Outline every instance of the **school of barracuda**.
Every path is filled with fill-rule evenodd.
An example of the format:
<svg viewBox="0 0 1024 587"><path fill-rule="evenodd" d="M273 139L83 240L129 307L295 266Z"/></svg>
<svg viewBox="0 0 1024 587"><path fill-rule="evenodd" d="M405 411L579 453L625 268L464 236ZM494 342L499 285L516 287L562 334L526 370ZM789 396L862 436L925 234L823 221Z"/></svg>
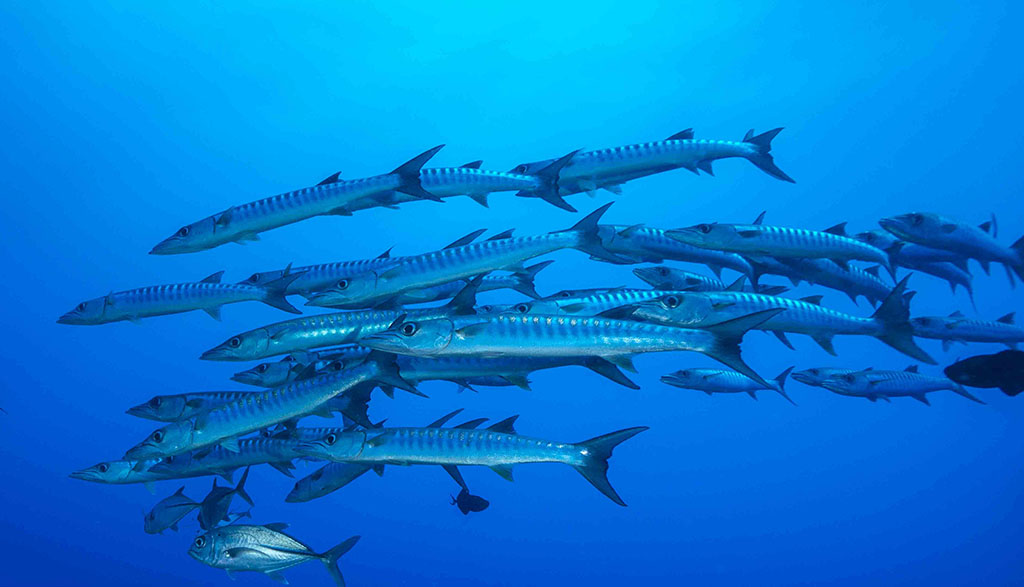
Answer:
<svg viewBox="0 0 1024 587"><path fill-rule="evenodd" d="M460 489L450 500L464 515L485 510L490 502L471 494L459 466L485 466L511 481L515 464L565 463L616 505L627 505L608 480L608 461L617 446L648 428L625 423L623 429L573 443L519 435L515 415L484 428L485 417L446 427L458 410L423 426L383 426L367 416L372 391L418 393L422 381L449 381L461 390L482 387L529 387L532 372L577 365L631 390L634 354L691 350L720 362L722 368L683 368L660 377L664 384L708 394L774 392L796 405L785 389L786 378L873 402L906 396L928 404L927 394L945 389L982 404L958 382L911 367L904 371L875 370L863 365L785 370L769 381L748 367L740 343L748 330L767 331L792 350L789 334L806 335L833 356L835 336L868 336L921 363L936 364L915 339L936 339L947 345L974 342L1001 343L1015 348L1024 338L1011 313L997 320L971 319L957 311L946 317L911 317L910 274L897 278L901 268L940 279L974 297L968 262L975 259L988 274L992 263L1003 264L1011 281L1024 278L1024 238L1008 247L999 242L994 218L978 227L932 213L910 213L881 219L880 228L848 236L844 223L822 231L765 224L763 214L750 224L704 223L675 228L602 223L612 204L603 205L565 229L519 237L508 231L480 241L484 231L473 232L436 251L397 257L386 251L378 257L260 271L235 284L222 283L222 271L200 281L143 287L88 299L58 319L61 324L94 325L199 310L219 319L223 305L254 300L299 315L289 296L304 298L306 306L334 309L245 330L201 353L207 361L266 361L240 371L231 379L260 389L252 391L217 391L157 396L126 410L129 415L154 421L159 426L117 458L70 474L76 479L109 484L146 484L205 476L213 477L211 493L197 501L185 495L183 486L144 515L145 533L176 531L184 518L195 511L201 533L187 551L194 559L228 572L259 572L283 582L282 570L317 559L337 585L345 584L337 562L360 539L356 535L321 553L286 533L286 524L249 525L255 500L244 489L251 467L267 464L292 478L296 460L321 463L315 472L297 481L286 502L308 502L340 489L369 470L382 475L386 465L434 465L445 469ZM576 151L557 158L520 164L507 172L483 170L479 160L459 167L423 168L442 146L425 151L389 173L346 181L337 172L315 185L229 208L184 226L152 248L152 255L194 253L226 244L259 240L259 233L319 215L348 216L365 209L465 196L487 208L490 194L510 192L576 213L566 196L605 190L619 195L624 182L680 168L713 175L713 161L742 157L775 179L794 181L774 164L770 143L782 129L746 134L742 140L701 140L688 128L663 140L592 151ZM534 278L553 262L537 259L563 249L574 249L599 262L637 266L631 272L650 287L567 290L543 297L535 289ZM786 298L787 286L760 282L767 275L831 289L874 306L872 313L851 315L824 307L821 296ZM477 293L507 289L525 298L500 305L477 305ZM307 416L329 417L341 413L342 426L302 427ZM707 267L715 276L668 265L667 261ZM740 274L733 282L722 281L723 268ZM231 509L237 496L249 509ZM236 486L232 475L245 470Z"/></svg>

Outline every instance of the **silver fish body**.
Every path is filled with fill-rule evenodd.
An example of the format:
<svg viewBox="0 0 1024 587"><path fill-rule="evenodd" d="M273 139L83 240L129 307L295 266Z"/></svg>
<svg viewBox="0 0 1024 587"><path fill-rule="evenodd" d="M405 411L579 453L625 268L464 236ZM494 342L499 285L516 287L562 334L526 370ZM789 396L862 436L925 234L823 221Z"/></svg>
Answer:
<svg viewBox="0 0 1024 587"><path fill-rule="evenodd" d="M778 393L791 403L796 403L785 393L785 380L793 368L789 367L778 376L766 387L735 371L718 369L687 369L679 370L661 377L662 382L672 386L687 389L699 390L710 396L716 393L745 393L757 400L756 392L767 389Z"/></svg>
<svg viewBox="0 0 1024 587"><path fill-rule="evenodd" d="M912 397L928 405L926 394L935 391L950 390L977 403L984 403L969 393L959 384L947 378L929 376L918 373L915 366L902 371L870 370L844 374L829 378L822 382L822 386L832 391L843 395L872 398L890 397Z"/></svg>
<svg viewBox="0 0 1024 587"><path fill-rule="evenodd" d="M625 259L630 263L661 263L667 260L686 262L706 265L718 274L722 268L728 268L752 278L754 274L753 269L748 261L738 254L691 246L669 236L666 230L643 226L601 225L599 232L602 245L607 250Z"/></svg>
<svg viewBox="0 0 1024 587"><path fill-rule="evenodd" d="M938 214L928 213L911 213L883 219L878 223L887 231L902 239L932 248L948 251L964 257L976 259L987 269L989 262L1003 263L1024 280L1024 238L1020 239L1010 247L1000 244L986 228L973 226Z"/></svg>
<svg viewBox="0 0 1024 587"><path fill-rule="evenodd" d="M968 318L958 311L947 317L919 317L911 320L915 336L951 342L972 342L1005 344L1011 348L1016 348L1018 344L1024 342L1024 328L1014 323L1014 313L1008 314L997 320L983 320Z"/></svg>
<svg viewBox="0 0 1024 587"><path fill-rule="evenodd" d="M177 523L187 515L199 507L199 503L184 495L184 485L178 491L157 503L144 517L144 531L148 534L158 534L168 529L177 531Z"/></svg>

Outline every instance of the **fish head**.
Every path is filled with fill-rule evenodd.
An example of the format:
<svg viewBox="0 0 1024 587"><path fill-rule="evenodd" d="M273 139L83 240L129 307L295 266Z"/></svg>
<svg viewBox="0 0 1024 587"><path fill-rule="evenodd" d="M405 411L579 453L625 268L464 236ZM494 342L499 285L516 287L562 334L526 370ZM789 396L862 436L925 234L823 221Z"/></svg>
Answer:
<svg viewBox="0 0 1024 587"><path fill-rule="evenodd" d="M659 379L664 383L680 387L691 387L700 377L699 373L690 369L683 369L663 376Z"/></svg>
<svg viewBox="0 0 1024 587"><path fill-rule="evenodd" d="M223 567L226 560L226 549L222 546L221 533L215 529L195 538L189 548L188 554L198 561L213 567Z"/></svg>
<svg viewBox="0 0 1024 587"><path fill-rule="evenodd" d="M191 442L194 423L190 420L175 422L154 431L143 441L130 449L126 453L125 458L129 460L149 459L165 457L183 452L188 448Z"/></svg>
<svg viewBox="0 0 1024 587"><path fill-rule="evenodd" d="M84 301L80 303L71 310L62 315L56 322L60 324L77 325L91 325L100 324L109 321L108 309L112 302L112 296L105 296Z"/></svg>
<svg viewBox="0 0 1024 587"><path fill-rule="evenodd" d="M255 359L264 356L269 351L271 339L269 332L264 327L233 336L219 345L202 353L199 359L217 361L238 361Z"/></svg>
<svg viewBox="0 0 1024 587"><path fill-rule="evenodd" d="M194 223L183 226L170 236L161 241L151 249L150 254L155 255L167 255L197 252L209 249L234 239L225 239L225 222L221 222L227 215L224 213L208 217Z"/></svg>
<svg viewBox="0 0 1024 587"><path fill-rule="evenodd" d="M918 336L928 334L942 338L942 333L951 329L952 326L951 321L935 316L922 316L909 319L914 332Z"/></svg>
<svg viewBox="0 0 1024 587"><path fill-rule="evenodd" d="M654 266L633 269L634 275L643 281L655 288L668 289L684 289L688 285L691 287L699 284L695 278L684 271L664 266Z"/></svg>
<svg viewBox="0 0 1024 587"><path fill-rule="evenodd" d="M476 312L478 315L487 314L496 314L510 312L519 304L488 304L484 305L476 306Z"/></svg>
<svg viewBox="0 0 1024 587"><path fill-rule="evenodd" d="M915 212L881 219L879 223L885 230L899 238L914 242L926 241L945 236L956 230L957 225L937 214Z"/></svg>
<svg viewBox="0 0 1024 587"><path fill-rule="evenodd" d="M527 314L558 314L562 312L556 300L534 300L527 302L522 302L505 306L501 311L506 313Z"/></svg>
<svg viewBox="0 0 1024 587"><path fill-rule="evenodd" d="M185 470L191 467L194 461L201 461L199 457L194 456L194 453L183 453L162 458L161 460L150 467L149 471L155 474L172 474L176 471Z"/></svg>
<svg viewBox="0 0 1024 587"><path fill-rule="evenodd" d="M352 432L337 431L331 430L317 439L298 443L295 448L295 452L305 456L336 461L344 461L356 457L362 452L366 433L362 431Z"/></svg>
<svg viewBox="0 0 1024 587"><path fill-rule="evenodd" d="M865 372L849 372L849 373L837 374L822 381L821 386L831 391L839 393L852 394L867 392L871 382Z"/></svg>
<svg viewBox="0 0 1024 587"><path fill-rule="evenodd" d="M729 250L729 245L741 238L735 225L714 223L703 223L694 226L668 231L667 235L676 240L692 246L724 250Z"/></svg>
<svg viewBox="0 0 1024 587"><path fill-rule="evenodd" d="M881 230L873 230L859 233L853 236L853 238L860 241L880 249L885 250L889 248L896 243L898 239L888 232Z"/></svg>
<svg viewBox="0 0 1024 587"><path fill-rule="evenodd" d="M286 270L273 270L275 271L258 272L254 273L246 279L237 283L245 285L262 286L267 283L272 282L286 275Z"/></svg>
<svg viewBox="0 0 1024 587"><path fill-rule="evenodd" d="M69 476L75 479L93 482L110 484L125 483L129 480L133 467L136 463L120 460L122 461L114 461L102 462L82 470L72 472Z"/></svg>
<svg viewBox="0 0 1024 587"><path fill-rule="evenodd" d="M679 326L695 326L707 323L714 312L712 301L708 296L700 294L678 293L667 293L659 297L636 304L633 318L638 320L654 322Z"/></svg>
<svg viewBox="0 0 1024 587"><path fill-rule="evenodd" d="M454 323L448 319L434 319L419 321L403 321L392 326L388 330L368 335L360 339L359 343L372 349L399 354L422 356L432 356L444 350L451 343L455 329Z"/></svg>
<svg viewBox="0 0 1024 587"><path fill-rule="evenodd" d="M146 419L160 421L174 421L183 417L186 406L186 400L183 396L177 395L171 395L167 396L156 396L144 403L132 407L125 411L127 414Z"/></svg>
<svg viewBox="0 0 1024 587"><path fill-rule="evenodd" d="M369 271L340 278L329 287L314 293L310 296L306 304L308 306L347 309L357 309L366 307L381 297L379 285L380 278L376 271Z"/></svg>
<svg viewBox="0 0 1024 587"><path fill-rule="evenodd" d="M522 163L517 165L508 172L511 173L521 175L535 175L541 170L547 167L556 161L555 159L546 160Z"/></svg>
<svg viewBox="0 0 1024 587"><path fill-rule="evenodd" d="M806 385L821 387L824 381L837 375L839 371L844 372L848 370L838 370L833 368L812 368L804 370L792 372L791 378Z"/></svg>
<svg viewBox="0 0 1024 587"><path fill-rule="evenodd" d="M279 361L270 363L262 363L250 369L235 374L230 378L234 381L245 384L263 387L277 387L286 384L293 378L295 363L288 361Z"/></svg>

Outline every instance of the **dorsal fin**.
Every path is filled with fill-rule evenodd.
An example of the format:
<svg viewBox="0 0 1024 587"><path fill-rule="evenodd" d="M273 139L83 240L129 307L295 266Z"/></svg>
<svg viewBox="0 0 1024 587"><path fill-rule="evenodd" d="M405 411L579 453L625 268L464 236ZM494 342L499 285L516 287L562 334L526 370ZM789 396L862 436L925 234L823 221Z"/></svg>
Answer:
<svg viewBox="0 0 1024 587"><path fill-rule="evenodd" d="M629 238L644 226L642 223L640 224L636 224L625 228L616 234L625 238Z"/></svg>
<svg viewBox="0 0 1024 587"><path fill-rule="evenodd" d="M434 422L425 427L430 428L441 428L445 424L451 419L463 411L463 409L461 408L443 416Z"/></svg>
<svg viewBox="0 0 1024 587"><path fill-rule="evenodd" d="M463 423L455 426L452 428L461 429L475 429L481 424L487 421L487 418L478 418Z"/></svg>
<svg viewBox="0 0 1024 587"><path fill-rule="evenodd" d="M964 317L964 315L961 311L957 310L950 314L949 313L949 317L954 318L960 318Z"/></svg>
<svg viewBox="0 0 1024 587"><path fill-rule="evenodd" d="M393 247L389 247L388 249L384 251L375 258L377 259L381 259L390 258Z"/></svg>
<svg viewBox="0 0 1024 587"><path fill-rule="evenodd" d="M977 227L979 228L988 234L991 230L992 226L992 222L991 221L987 221L982 223Z"/></svg>
<svg viewBox="0 0 1024 587"><path fill-rule="evenodd" d="M184 495L183 492L185 488L185 486L181 486L173 495L178 496L182 496Z"/></svg>
<svg viewBox="0 0 1024 587"><path fill-rule="evenodd" d="M476 303L476 295L485 275L478 275L470 280L465 287L460 290L446 305L455 314L460 315L473 314Z"/></svg>
<svg viewBox="0 0 1024 587"><path fill-rule="evenodd" d="M743 138L743 142L749 142L752 137L753 139L754 133L754 129L749 129L745 134Z"/></svg>
<svg viewBox="0 0 1024 587"><path fill-rule="evenodd" d="M519 415L514 415L488 427L487 430L501 433L512 434L517 434L514 425Z"/></svg>
<svg viewBox="0 0 1024 587"><path fill-rule="evenodd" d="M694 132L692 128L688 128L678 132L668 137L666 140L690 140L694 138Z"/></svg>
<svg viewBox="0 0 1024 587"><path fill-rule="evenodd" d="M746 280L746 277L742 276L735 281L733 283L726 287L725 291L734 292L743 292Z"/></svg>
<svg viewBox="0 0 1024 587"><path fill-rule="evenodd" d="M904 369L905 372L914 373L919 373L919 370L918 365L911 365Z"/></svg>
<svg viewBox="0 0 1024 587"><path fill-rule="evenodd" d="M200 283L220 283L223 275L225 271L222 270L208 276L200 281Z"/></svg>
<svg viewBox="0 0 1024 587"><path fill-rule="evenodd" d="M341 172L338 171L319 182L317 185L323 185L340 182L340 176Z"/></svg>
<svg viewBox="0 0 1024 587"><path fill-rule="evenodd" d="M763 221L766 214L766 211L762 211L757 217L752 224L756 225L760 225L763 224Z"/></svg>
<svg viewBox="0 0 1024 587"><path fill-rule="evenodd" d="M460 238L445 246L444 249L448 249L467 245L473 242L478 237L484 233L487 229L479 229Z"/></svg>
<svg viewBox="0 0 1024 587"><path fill-rule="evenodd" d="M479 169L484 161L481 160L477 160L459 166L462 168L475 169Z"/></svg>
<svg viewBox="0 0 1024 587"><path fill-rule="evenodd" d="M485 240L491 241L511 238L513 234L515 229L509 229L491 237Z"/></svg>
<svg viewBox="0 0 1024 587"><path fill-rule="evenodd" d="M1005 324L1014 324L1015 312L1011 312L998 319L997 322Z"/></svg>
<svg viewBox="0 0 1024 587"><path fill-rule="evenodd" d="M846 230L847 222L843 222L824 230L824 232L840 236L847 236Z"/></svg>
<svg viewBox="0 0 1024 587"><path fill-rule="evenodd" d="M271 530L275 531L280 532L288 528L288 523L271 523L269 524L265 524L264 527Z"/></svg>
<svg viewBox="0 0 1024 587"><path fill-rule="evenodd" d="M800 301L815 305L821 305L821 301L823 297L822 295L811 295L813 296L808 296L798 299Z"/></svg>

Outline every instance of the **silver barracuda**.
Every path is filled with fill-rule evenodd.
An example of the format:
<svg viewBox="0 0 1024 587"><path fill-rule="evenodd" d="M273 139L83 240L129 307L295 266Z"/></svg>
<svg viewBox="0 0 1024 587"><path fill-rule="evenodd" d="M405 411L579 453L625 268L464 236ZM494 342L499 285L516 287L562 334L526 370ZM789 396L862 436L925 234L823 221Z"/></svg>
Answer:
<svg viewBox="0 0 1024 587"><path fill-rule="evenodd" d="M728 268L754 279L755 275L750 263L743 257L735 253L725 252L689 245L669 236L666 230L637 225L630 226L620 225L602 225L599 230L602 245L604 249L624 259L620 264L633 263L661 263L667 260L707 265L718 276L723 268ZM595 260L610 261L605 258L599 258Z"/></svg>
<svg viewBox="0 0 1024 587"><path fill-rule="evenodd" d="M987 273L992 262L1005 264L1008 276L1013 284L1013 272L1024 281L1024 236L1008 248L995 239L997 231L994 222L988 222L976 227L935 213L911 213L883 219L878 223L887 231L902 239L936 249L940 249L977 260Z"/></svg>
<svg viewBox="0 0 1024 587"><path fill-rule="evenodd" d="M857 372L859 369L826 367L820 367L818 368L812 368L800 371L796 371L791 374L791 378L808 386L823 387L823 382L830 378Z"/></svg>
<svg viewBox="0 0 1024 587"><path fill-rule="evenodd" d="M144 531L148 534L159 534L168 529L178 531L177 523L201 505L184 494L184 485L174 493L160 501L144 516Z"/></svg>
<svg viewBox="0 0 1024 587"><path fill-rule="evenodd" d="M73 472L68 476L75 479L98 483L119 485L124 484L143 484L150 488L153 482L175 478L174 476L151 471L152 467L159 462L159 458L144 461L126 460L118 460L101 462L88 468Z"/></svg>
<svg viewBox="0 0 1024 587"><path fill-rule="evenodd" d="M302 444L298 450L311 456L341 462L369 465L441 465L459 482L462 478L457 466L488 466L504 478L512 480L512 465L530 463L553 462L571 465L598 490L618 505L626 506L607 480L608 460L617 445L647 429L643 427L628 428L579 443L559 443L520 436L514 429L515 415L482 430L475 429L486 419L473 420L452 428L441 428L457 411L426 427L410 428L385 428L369 431L332 432L318 440Z"/></svg>
<svg viewBox="0 0 1024 587"><path fill-rule="evenodd" d="M233 573L246 572L260 572L280 583L288 583L280 571L317 559L323 563L337 587L344 587L345 582L338 565L338 560L354 546L360 537L354 536L323 553L317 553L301 542L283 532L288 524L276 523L259 526L237 524L216 528L196 538L189 549L189 555L208 566L225 570L233 578Z"/></svg>
<svg viewBox="0 0 1024 587"><path fill-rule="evenodd" d="M967 258L956 252L928 247L898 239L892 234L884 230L878 229L855 234L852 237L882 250L894 250L892 257L897 266L918 270L921 265L935 263L951 263L967 272Z"/></svg>
<svg viewBox="0 0 1024 587"><path fill-rule="evenodd" d="M985 403L969 393L959 384L947 378L921 375L915 365L904 371L868 370L835 376L823 381L822 386L838 394L856 397L876 398L911 397L930 406L926 393L943 390L950 390L977 403Z"/></svg>
<svg viewBox="0 0 1024 587"><path fill-rule="evenodd" d="M618 185L629 180L673 169L684 168L696 173L702 171L712 174L712 162L723 158L744 158L772 177L789 182L794 181L776 166L770 153L772 140L783 128L779 128L757 135L751 129L741 141L730 141L694 139L693 129L687 129L664 140L577 153L561 172L559 183L565 194L604 188L617 191ZM546 161L519 164L513 171L521 173L528 173L550 163Z"/></svg>
<svg viewBox="0 0 1024 587"><path fill-rule="evenodd" d="M397 376L392 357L371 355L364 364L343 372L327 374L311 379L301 380L280 388L254 393L241 400L221 406L200 414L194 419L172 423L155 431L126 453L126 459L134 460L141 459L163 458L218 444L231 451L238 451L238 436L253 432L315 413L323 409L325 402L364 383L374 382L408 390L414 389Z"/></svg>
<svg viewBox="0 0 1024 587"><path fill-rule="evenodd" d="M307 351L296 351L283 357L279 361L261 363L250 369L234 374L231 379L238 382L261 387L277 387L310 375L307 371L309 365L314 365L317 372L332 363L345 369L363 362L371 349L353 344L330 348Z"/></svg>
<svg viewBox="0 0 1024 587"><path fill-rule="evenodd" d="M969 318L957 311L946 317L933 316L913 318L911 322L915 336L943 341L943 350L948 350L953 343L963 343L972 342L1004 344L1015 350L1019 343L1024 343L1024 328L1014 323L1015 313L1010 313L996 320L982 320Z"/></svg>
<svg viewBox="0 0 1024 587"><path fill-rule="evenodd" d="M258 240L259 233L321 215L347 215L351 213L346 206L357 200L398 191L420 199L441 200L421 187L420 172L423 165L441 149L442 144L419 155L387 174L352 180L342 180L335 174L316 185L232 207L194 223L184 226L154 247L149 253L162 255L198 252L226 244Z"/></svg>
<svg viewBox="0 0 1024 587"><path fill-rule="evenodd" d="M764 284L753 286L746 284L746 278L742 277L727 285L722 280L680 269L662 266L645 267L633 269L633 274L656 289L663 290L692 291L745 291L751 293L760 293L770 295L779 295L788 291L789 287Z"/></svg>
<svg viewBox="0 0 1024 587"><path fill-rule="evenodd" d="M235 335L219 345L201 354L200 359L219 361L247 361L312 349L355 343L365 336L386 329L398 317L404 315L418 319L442 318L447 316L474 313L475 287L470 284L445 306L413 310L367 310L314 315L276 323Z"/></svg>
<svg viewBox="0 0 1024 587"><path fill-rule="evenodd" d="M966 290L968 297L971 302L972 306L975 306L973 287L973 278L971 274L951 263L945 262L939 262L935 263L922 263L913 267L915 271L933 276L946 281L949 285L952 293L955 294L958 286Z"/></svg>
<svg viewBox="0 0 1024 587"><path fill-rule="evenodd" d="M365 337L361 344L378 350L427 357L471 356L480 357L543 357L598 356L631 369L630 356L639 353L669 351L693 351L705 354L767 385L740 357L740 343L745 332L760 325L784 310L772 309L740 317L700 330L672 326L594 317L578 317L562 315L528 315L511 313L420 321L399 319L386 331Z"/></svg>
<svg viewBox="0 0 1024 587"><path fill-rule="evenodd" d="M884 251L846 235L844 223L824 231L765 225L763 212L752 224L700 224L690 227L667 231L667 235L683 243L696 247L753 256L765 256L777 258L801 258L830 259L845 268L848 261L860 260L880 264L893 272L893 263L890 256L894 250Z"/></svg>
<svg viewBox="0 0 1024 587"><path fill-rule="evenodd" d="M569 229L536 236L504 238L484 241L403 258L401 263L379 271L370 271L343 278L333 287L312 296L307 305L343 308L358 308L393 303L395 298L406 292L452 282L519 265L533 258L567 248L572 248L600 257L616 257L603 249L597 235L598 221L611 204L611 202L593 212Z"/></svg>
<svg viewBox="0 0 1024 587"><path fill-rule="evenodd" d="M152 467L153 472L173 478L187 478L214 475L220 476L232 483L233 472L241 468L264 464L269 465L288 477L292 477L293 460L306 458L295 451L296 446L303 439L285 435L276 435L268 437L247 438L239 440L239 450L235 452L216 446L209 450L203 450L167 457Z"/></svg>
<svg viewBox="0 0 1024 587"><path fill-rule="evenodd" d="M850 265L844 268L827 259L812 259L791 258L779 260L780 262L793 268L804 281L845 293L856 305L858 297L863 296L873 307L886 298L891 290L891 286L881 279L879 275L879 265L863 269Z"/></svg>
<svg viewBox="0 0 1024 587"><path fill-rule="evenodd" d="M614 290L598 293L589 293L581 296L529 301L498 308L501 312L527 314L552 315L596 316L613 309L658 299L665 295L672 293L686 293L652 289L638 289L620 288Z"/></svg>
<svg viewBox="0 0 1024 587"><path fill-rule="evenodd" d="M301 311L292 306L284 297L285 288L299 275L287 275L259 286L221 283L222 270L198 282L153 286L113 293L83 302L56 320L60 324L92 325L123 321L135 321L143 318L201 310L219 320L221 307L227 304L249 301L259 301L276 308L300 315Z"/></svg>
<svg viewBox="0 0 1024 587"><path fill-rule="evenodd" d="M798 333L810 336L828 353L835 355L832 339L837 335L865 335L874 337L901 352L922 361L934 364L934 360L914 342L907 304L903 297L907 282L906 277L892 291L876 312L869 318L856 317L820 306L821 296L812 296L799 300L774 296L732 292L708 292L700 293L678 292L622 310L635 319L692 328L706 328L724 320L770 309L786 310L759 324L758 329L772 332L788 347L793 348L784 333Z"/></svg>
<svg viewBox="0 0 1024 587"><path fill-rule="evenodd" d="M746 376L734 371L718 369L685 369L676 371L660 378L663 383L676 387L701 391L710 396L716 393L747 393L752 399L757 399L756 391L767 389L778 393L792 404L797 405L786 393L784 387L786 379L794 367L789 367L775 378L767 388L755 382Z"/></svg>

